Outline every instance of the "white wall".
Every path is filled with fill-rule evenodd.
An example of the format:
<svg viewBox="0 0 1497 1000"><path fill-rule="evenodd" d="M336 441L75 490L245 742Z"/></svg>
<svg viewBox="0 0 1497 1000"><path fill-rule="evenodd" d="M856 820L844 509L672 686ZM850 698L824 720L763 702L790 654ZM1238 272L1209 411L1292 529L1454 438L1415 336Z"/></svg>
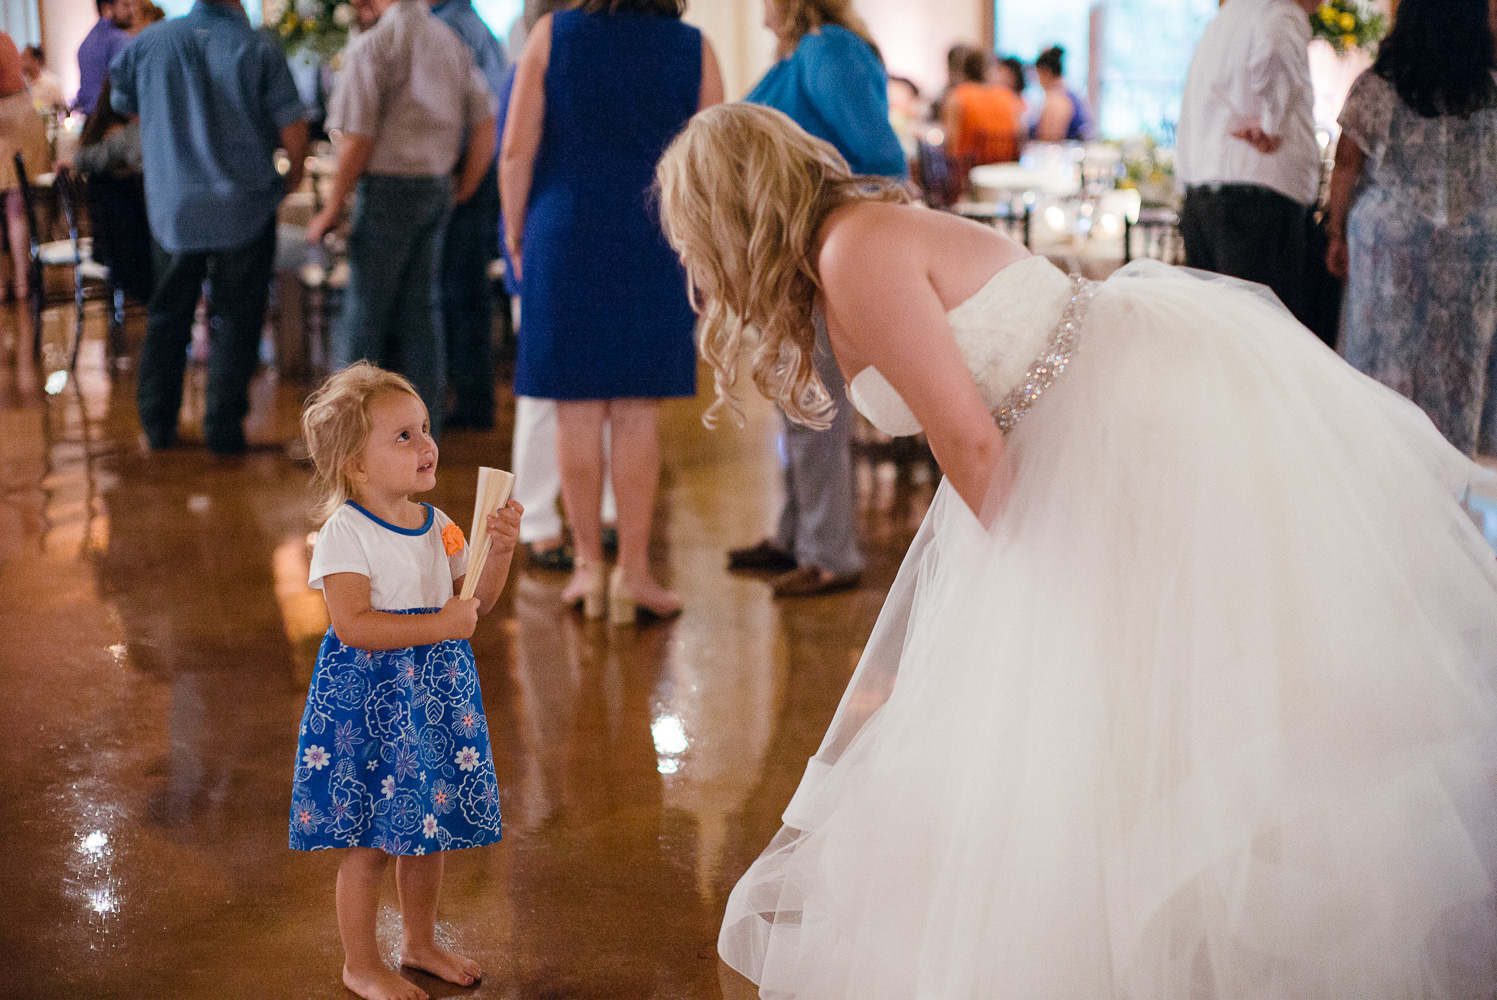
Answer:
<svg viewBox="0 0 1497 1000"><path fill-rule="evenodd" d="M78 46L97 20L95 0L41 0L42 42L48 65L58 76L65 96L71 101L79 83L77 57Z"/></svg>
<svg viewBox="0 0 1497 1000"><path fill-rule="evenodd" d="M946 85L946 52L955 43L982 45L983 41L984 5L992 0L856 0L855 7L863 15L892 75L905 76L915 81L924 96L933 97Z"/></svg>
<svg viewBox="0 0 1497 1000"><path fill-rule="evenodd" d="M684 20L700 28L712 44L722 69L727 99L734 100L741 99L774 61L775 38L764 26L762 0L691 0Z"/></svg>

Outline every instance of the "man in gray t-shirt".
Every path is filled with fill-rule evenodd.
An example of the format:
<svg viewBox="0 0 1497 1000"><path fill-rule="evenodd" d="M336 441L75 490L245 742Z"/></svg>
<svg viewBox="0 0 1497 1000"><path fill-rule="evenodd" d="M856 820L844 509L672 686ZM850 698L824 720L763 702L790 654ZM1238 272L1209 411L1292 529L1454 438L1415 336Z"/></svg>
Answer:
<svg viewBox="0 0 1497 1000"><path fill-rule="evenodd" d="M341 366L363 359L400 372L411 379L428 407L434 435L439 433L446 402L445 350L435 283L444 229L453 204L471 199L494 157L496 102L470 51L454 31L434 16L424 0L371 0L380 20L349 46L331 101L327 126L339 139L338 165L327 206L310 222L307 240L317 243L338 220L346 197L357 188L348 252L350 273L343 311L333 330L334 363Z"/></svg>

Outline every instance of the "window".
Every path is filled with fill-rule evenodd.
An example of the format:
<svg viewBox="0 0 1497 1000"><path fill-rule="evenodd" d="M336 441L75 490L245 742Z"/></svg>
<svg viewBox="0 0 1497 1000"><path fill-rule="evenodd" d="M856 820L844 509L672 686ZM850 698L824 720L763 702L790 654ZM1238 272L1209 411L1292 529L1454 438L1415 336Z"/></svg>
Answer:
<svg viewBox="0 0 1497 1000"><path fill-rule="evenodd" d="M1002 54L1013 53L1028 62L1049 45L1060 44L1066 49L1066 79L1074 91L1100 105L1095 109L1102 134L1110 139L1145 134L1172 143L1190 59L1201 34L1218 9L1218 0L1057 0L1041 5L1028 0L995 0L996 50Z"/></svg>
<svg viewBox="0 0 1497 1000"><path fill-rule="evenodd" d="M0 29L11 36L18 48L23 48L28 45L41 45L41 39L38 0L6 0L0 7Z"/></svg>

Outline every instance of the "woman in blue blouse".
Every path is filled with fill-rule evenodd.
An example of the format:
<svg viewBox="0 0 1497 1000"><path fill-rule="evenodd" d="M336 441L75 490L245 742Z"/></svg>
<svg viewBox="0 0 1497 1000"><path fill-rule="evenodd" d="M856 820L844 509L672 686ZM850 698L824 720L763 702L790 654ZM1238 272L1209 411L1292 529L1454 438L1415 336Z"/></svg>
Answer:
<svg viewBox="0 0 1497 1000"><path fill-rule="evenodd" d="M903 177L908 173L904 154L888 118L887 73L866 27L847 0L765 0L765 25L777 35L779 59L745 100L781 110L808 132L834 145L856 173ZM855 498L849 444L851 408L840 405L830 427L819 432L785 421L785 497L775 538L730 553L729 568L781 570L773 585L776 596L803 596L849 588L858 584L864 563L855 534ZM824 331L818 333L815 368L836 403L845 400L845 386Z"/></svg>

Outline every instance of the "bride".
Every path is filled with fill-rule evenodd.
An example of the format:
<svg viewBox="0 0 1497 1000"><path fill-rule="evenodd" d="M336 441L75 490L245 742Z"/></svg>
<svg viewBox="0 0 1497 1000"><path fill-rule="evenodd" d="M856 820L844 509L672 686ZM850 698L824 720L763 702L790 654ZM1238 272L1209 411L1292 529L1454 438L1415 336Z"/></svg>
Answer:
<svg viewBox="0 0 1497 1000"><path fill-rule="evenodd" d="M1100 286L1077 281L985 227L910 205L899 187L850 174L840 155L769 108L728 104L697 115L657 168L662 214L702 315L702 352L716 372L716 413L734 414L740 347L751 339L753 382L796 420L824 424L834 406L812 371L813 328L824 322L856 407L889 434L925 433L945 475L825 739L783 815L785 825L730 895L718 952L770 997L943 999L1490 998L1497 983L1497 563L1459 502L1478 469L1447 443L1416 407L1342 363L1260 288L1154 264L1127 268Z"/></svg>

